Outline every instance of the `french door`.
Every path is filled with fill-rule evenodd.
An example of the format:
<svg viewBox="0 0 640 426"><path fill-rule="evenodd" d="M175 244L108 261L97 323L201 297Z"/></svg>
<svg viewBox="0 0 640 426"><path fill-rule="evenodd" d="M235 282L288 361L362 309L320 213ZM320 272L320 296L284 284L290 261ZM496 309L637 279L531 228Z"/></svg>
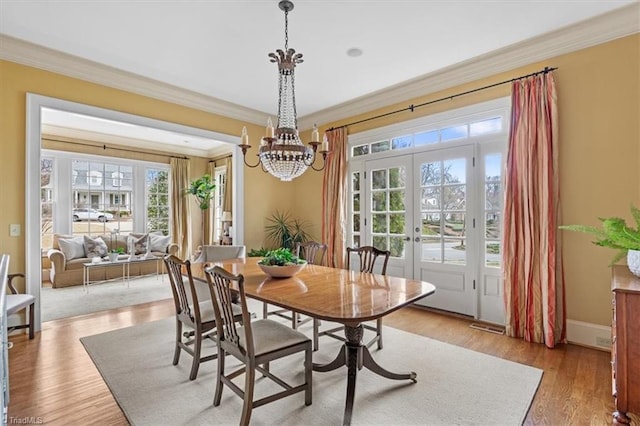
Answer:
<svg viewBox="0 0 640 426"><path fill-rule="evenodd" d="M502 154L498 146L466 145L359 162L351 166L351 243L355 245L369 245L392 251L387 270L388 275L424 280L433 283L437 289L435 294L417 303L427 306L471 316L495 323L503 323L500 253L500 226L502 186Z"/></svg>

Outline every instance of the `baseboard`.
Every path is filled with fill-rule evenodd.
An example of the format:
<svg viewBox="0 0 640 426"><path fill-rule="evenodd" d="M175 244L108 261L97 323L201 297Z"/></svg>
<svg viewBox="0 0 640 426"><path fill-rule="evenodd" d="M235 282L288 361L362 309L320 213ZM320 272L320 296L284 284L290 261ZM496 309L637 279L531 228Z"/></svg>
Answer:
<svg viewBox="0 0 640 426"><path fill-rule="evenodd" d="M609 351L611 350L611 327L595 324L574 320L567 320L567 342L579 345Z"/></svg>

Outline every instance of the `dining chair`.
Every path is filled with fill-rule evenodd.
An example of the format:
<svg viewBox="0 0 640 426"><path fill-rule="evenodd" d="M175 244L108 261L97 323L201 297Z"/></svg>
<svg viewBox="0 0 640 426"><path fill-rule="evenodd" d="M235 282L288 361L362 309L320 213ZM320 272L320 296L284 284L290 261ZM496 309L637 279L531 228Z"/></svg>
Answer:
<svg viewBox="0 0 640 426"><path fill-rule="evenodd" d="M323 265L328 246L325 244L313 241L308 241L303 243L298 242L295 246L294 255L307 261L308 264L317 265ZM269 312L267 303L263 303L263 318L268 318L268 315L276 315L286 319L291 320L292 328L296 329L301 325L313 319L309 317L302 319L297 312L292 312L285 309L279 309ZM317 350L315 346L313 350Z"/></svg>
<svg viewBox="0 0 640 426"><path fill-rule="evenodd" d="M178 364L182 349L193 357L189 380L195 380L200 364L217 358L217 353L202 356L202 346L204 338L209 338L215 341L214 337L216 325L213 303L208 299L201 301L194 282L191 270L191 264L188 260L184 261L173 255L168 255L163 259L167 269L172 289L176 315L176 336L173 365ZM234 305L233 321L242 321L242 314L239 306ZM183 326L188 326L191 330L183 332Z"/></svg>
<svg viewBox="0 0 640 426"><path fill-rule="evenodd" d="M347 247L346 266L347 271L351 269L351 253L358 254L359 264L358 272L371 274L375 273L376 265L380 265L379 274L385 276L390 255L390 251L386 250L380 250L373 246L363 246L356 248ZM328 336L342 341L346 341L345 337L335 333L344 331L344 326L337 327L319 332L319 320L314 319L314 329L313 333L314 347L317 351L319 344L319 337L324 336ZM375 332L375 336L365 345L370 348L376 341L378 349L383 349L382 332L382 318L377 318L375 326L367 324L363 324L364 328Z"/></svg>
<svg viewBox="0 0 640 426"><path fill-rule="evenodd" d="M25 278L25 275L21 273L16 273L7 275L7 284L12 294L6 294L6 312L8 316L15 314L25 309L28 309L28 321L26 324L22 324L9 326L7 330L10 331L17 329L24 329L28 327L29 339L34 339L34 316L35 296L28 294L20 294L17 290L13 283L13 280L18 277Z"/></svg>
<svg viewBox="0 0 640 426"><path fill-rule="evenodd" d="M214 309L218 330L216 337L218 352L218 365L213 406L220 405L224 384L244 400L240 423L247 426L251 417L252 409L293 394L305 391L305 405L312 405L312 342L307 336L280 323L267 319L263 319L252 322L248 309L244 288L244 276L234 275L219 266L205 269L206 276L214 305ZM305 380L303 384L292 386L269 371L270 362L299 352L304 352L304 368ZM256 370L282 387L282 391L254 400L254 389ZM233 318L232 287L237 290L242 313L243 325L239 326ZM227 374L225 372L225 363L226 355L230 355L242 362L244 366ZM244 390L231 381L242 373L246 374Z"/></svg>

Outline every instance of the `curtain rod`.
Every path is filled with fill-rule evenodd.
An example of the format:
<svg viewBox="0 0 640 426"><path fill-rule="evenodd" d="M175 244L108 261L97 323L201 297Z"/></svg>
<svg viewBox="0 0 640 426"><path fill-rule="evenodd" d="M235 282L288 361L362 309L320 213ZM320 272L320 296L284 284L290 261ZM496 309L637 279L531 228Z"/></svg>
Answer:
<svg viewBox="0 0 640 426"><path fill-rule="evenodd" d="M216 157L208 161L210 163L214 162L215 163L216 161L228 158L232 158L233 156L233 154L226 154L219 157Z"/></svg>
<svg viewBox="0 0 640 426"><path fill-rule="evenodd" d="M74 144L84 146L96 148L102 148L103 150L110 149L121 151L151 155L173 158L185 159L189 159L189 157L169 155L155 153L123 148L115 148L111 146L107 146L106 144L101 145L70 141L60 140L45 136L41 139L44 139L55 142Z"/></svg>
<svg viewBox="0 0 640 426"><path fill-rule="evenodd" d="M413 104L409 105L408 107L356 121L339 126L326 129L329 131L340 128L345 128L357 124L381 118L402 112L409 111L413 112L417 108L436 103L447 100L452 100L457 97L469 94L509 83L522 79L541 74L546 74L559 68L556 67L545 67L544 69L536 72L503 81L478 88L459 93L434 100L415 105Z"/></svg>

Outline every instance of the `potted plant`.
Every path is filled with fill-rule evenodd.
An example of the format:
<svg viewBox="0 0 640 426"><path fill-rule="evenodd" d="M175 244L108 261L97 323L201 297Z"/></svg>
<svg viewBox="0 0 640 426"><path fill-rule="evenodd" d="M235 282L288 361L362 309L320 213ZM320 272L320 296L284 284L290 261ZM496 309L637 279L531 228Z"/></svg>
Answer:
<svg viewBox="0 0 640 426"><path fill-rule="evenodd" d="M290 277L296 274L306 266L307 262L292 254L291 250L287 248L280 248L266 252L265 257L258 262L259 267L268 275L274 278L281 278Z"/></svg>
<svg viewBox="0 0 640 426"><path fill-rule="evenodd" d="M193 195L196 199L201 212L201 226L204 231L204 221L206 212L210 207L215 194L215 190L216 186L210 175L206 174L201 177L192 181L186 191L187 195ZM204 244L204 233L202 233L201 242L202 247Z"/></svg>
<svg viewBox="0 0 640 426"><path fill-rule="evenodd" d="M640 277L640 210L632 205L631 210L632 215L636 224L636 228L628 227L624 219L618 217L602 218L598 218L601 222L601 228L583 225L570 225L560 226L560 229L582 232L590 234L597 238L592 242L599 246L612 248L618 250L611 262L611 266L627 255L627 266L633 274Z"/></svg>
<svg viewBox="0 0 640 426"><path fill-rule="evenodd" d="M265 226L266 235L276 247L287 248L291 250L295 248L296 243L301 243L306 242L310 239L310 235L306 230L307 224L300 220L291 218L289 213L283 213L276 211L272 216L266 219L272 224Z"/></svg>

